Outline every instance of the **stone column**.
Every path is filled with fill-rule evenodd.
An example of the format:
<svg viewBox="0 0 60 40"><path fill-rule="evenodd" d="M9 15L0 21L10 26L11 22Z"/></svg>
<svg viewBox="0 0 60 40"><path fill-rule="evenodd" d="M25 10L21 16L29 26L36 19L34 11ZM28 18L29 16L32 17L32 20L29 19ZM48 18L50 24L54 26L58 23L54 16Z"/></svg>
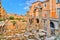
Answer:
<svg viewBox="0 0 60 40"><path fill-rule="evenodd" d="M40 8L39 17L39 29L45 29L43 28L43 24L42 21L43 23L42 18L42 10Z"/></svg>
<svg viewBox="0 0 60 40"><path fill-rule="evenodd" d="M51 32L50 25L50 20L47 20L47 35L50 36L51 36Z"/></svg>
<svg viewBox="0 0 60 40"><path fill-rule="evenodd" d="M50 13L48 9L47 14L47 35L50 36L51 36L51 32L50 25Z"/></svg>

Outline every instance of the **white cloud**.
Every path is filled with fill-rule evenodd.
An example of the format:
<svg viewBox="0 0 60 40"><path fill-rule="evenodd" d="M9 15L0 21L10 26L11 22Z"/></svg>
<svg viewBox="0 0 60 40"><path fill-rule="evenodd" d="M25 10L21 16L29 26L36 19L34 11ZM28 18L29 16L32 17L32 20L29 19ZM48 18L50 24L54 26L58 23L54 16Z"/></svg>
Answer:
<svg viewBox="0 0 60 40"><path fill-rule="evenodd" d="M38 1L36 0L27 0L25 4L27 5L23 8L26 10L29 10L29 7L33 4L31 3ZM39 0L42 1L44 0Z"/></svg>
<svg viewBox="0 0 60 40"><path fill-rule="evenodd" d="M28 9L28 6L27 6L25 7L24 8L24 9Z"/></svg>
<svg viewBox="0 0 60 40"><path fill-rule="evenodd" d="M24 6L24 10L29 11L29 7L27 5L25 8Z"/></svg>
<svg viewBox="0 0 60 40"><path fill-rule="evenodd" d="M27 5L24 7L25 10L29 10L29 8L31 5L33 1L31 0L27 0L25 4Z"/></svg>

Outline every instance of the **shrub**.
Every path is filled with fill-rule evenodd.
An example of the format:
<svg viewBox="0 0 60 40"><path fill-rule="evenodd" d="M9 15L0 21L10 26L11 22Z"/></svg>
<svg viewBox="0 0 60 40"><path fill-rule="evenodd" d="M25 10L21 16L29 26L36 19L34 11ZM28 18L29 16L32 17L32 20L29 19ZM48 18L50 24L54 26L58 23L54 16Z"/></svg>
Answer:
<svg viewBox="0 0 60 40"><path fill-rule="evenodd" d="M28 22L26 20L22 20L24 22Z"/></svg>
<svg viewBox="0 0 60 40"><path fill-rule="evenodd" d="M11 21L13 24L14 26L16 23L16 21Z"/></svg>
<svg viewBox="0 0 60 40"><path fill-rule="evenodd" d="M14 20L14 17L12 16L9 17L10 20Z"/></svg>
<svg viewBox="0 0 60 40"><path fill-rule="evenodd" d="M4 21L4 18L0 18L0 21Z"/></svg>
<svg viewBox="0 0 60 40"><path fill-rule="evenodd" d="M21 18L16 18L16 20L21 20Z"/></svg>
<svg viewBox="0 0 60 40"><path fill-rule="evenodd" d="M16 18L16 20L22 20L22 22L26 22L27 21L23 18Z"/></svg>
<svg viewBox="0 0 60 40"><path fill-rule="evenodd" d="M22 22L26 22L27 21L23 18L21 18Z"/></svg>

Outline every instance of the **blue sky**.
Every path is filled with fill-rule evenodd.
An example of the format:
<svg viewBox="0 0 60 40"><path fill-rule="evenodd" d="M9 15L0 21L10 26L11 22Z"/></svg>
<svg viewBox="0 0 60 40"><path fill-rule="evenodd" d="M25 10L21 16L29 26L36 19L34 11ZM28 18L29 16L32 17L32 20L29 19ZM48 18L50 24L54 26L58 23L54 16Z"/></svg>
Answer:
<svg viewBox="0 0 60 40"><path fill-rule="evenodd" d="M20 15L25 15L28 10L29 10L29 5L30 7L32 3L36 1L37 0L2 0L2 6L6 11L8 13L12 13ZM44 0L39 0L42 1Z"/></svg>

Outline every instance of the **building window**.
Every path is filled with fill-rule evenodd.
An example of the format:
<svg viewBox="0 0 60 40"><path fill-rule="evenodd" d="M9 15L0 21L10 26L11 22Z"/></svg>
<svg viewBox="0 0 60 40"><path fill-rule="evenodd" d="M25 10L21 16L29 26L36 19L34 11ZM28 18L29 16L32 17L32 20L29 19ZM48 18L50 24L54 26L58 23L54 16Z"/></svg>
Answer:
<svg viewBox="0 0 60 40"><path fill-rule="evenodd" d="M46 3L44 3L44 7L46 7Z"/></svg>
<svg viewBox="0 0 60 40"><path fill-rule="evenodd" d="M56 0L56 3L60 3L60 0Z"/></svg>
<svg viewBox="0 0 60 40"><path fill-rule="evenodd" d="M60 10L60 8L57 8L57 16L59 16Z"/></svg>

